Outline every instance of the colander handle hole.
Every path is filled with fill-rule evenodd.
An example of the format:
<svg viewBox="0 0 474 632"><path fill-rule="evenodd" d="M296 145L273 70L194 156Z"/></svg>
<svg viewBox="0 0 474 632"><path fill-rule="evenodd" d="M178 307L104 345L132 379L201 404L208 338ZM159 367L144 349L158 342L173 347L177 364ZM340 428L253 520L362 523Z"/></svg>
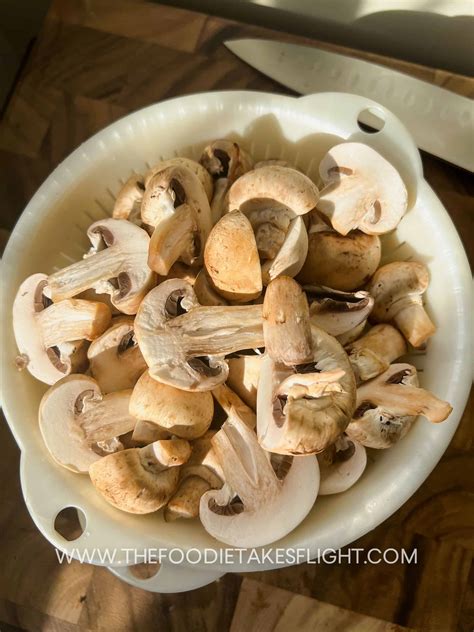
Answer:
<svg viewBox="0 0 474 632"><path fill-rule="evenodd" d="M357 123L361 131L370 134L374 134L379 132L385 127L385 119L384 112L379 108L373 107L369 107L360 112L357 118Z"/></svg>
<svg viewBox="0 0 474 632"><path fill-rule="evenodd" d="M73 541L78 539L83 533L86 527L86 517L83 511L76 507L70 506L62 509L56 516L54 522L54 530L67 541Z"/></svg>

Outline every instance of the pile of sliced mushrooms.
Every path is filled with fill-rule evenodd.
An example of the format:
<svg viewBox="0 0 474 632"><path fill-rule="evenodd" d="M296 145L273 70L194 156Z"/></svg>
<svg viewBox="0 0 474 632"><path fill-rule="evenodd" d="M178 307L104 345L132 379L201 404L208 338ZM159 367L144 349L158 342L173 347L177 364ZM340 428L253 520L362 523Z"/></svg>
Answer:
<svg viewBox="0 0 474 632"><path fill-rule="evenodd" d="M394 230L407 210L407 190L395 167L365 144L346 142L330 149L319 166L320 180L317 184L294 166L280 160L257 162L236 142L217 140L203 150L200 162L178 157L158 163L144 176L133 174L119 191L111 217L93 223L87 231L92 246L83 259L50 275L35 274L24 280L15 299L13 324L18 348L17 365L50 386L39 405L39 425L47 449L58 464L78 474L88 474L95 489L108 503L125 512L143 515L163 509L164 521L199 518L207 532L223 543L241 547L263 546L291 532L312 509L317 496L345 492L363 475L367 462L366 449L388 449L404 437L420 414L435 424L448 418L452 406L419 386L416 367L399 360L412 348L422 349L436 330L422 303L430 279L422 262L400 261L381 266L381 235Z"/></svg>

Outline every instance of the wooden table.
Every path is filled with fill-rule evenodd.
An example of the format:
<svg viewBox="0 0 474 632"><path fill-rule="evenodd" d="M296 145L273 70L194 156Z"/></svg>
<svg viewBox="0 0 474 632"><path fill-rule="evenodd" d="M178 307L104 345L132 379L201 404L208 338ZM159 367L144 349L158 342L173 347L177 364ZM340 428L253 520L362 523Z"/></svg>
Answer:
<svg viewBox="0 0 474 632"><path fill-rule="evenodd" d="M170 595L154 595L121 583L105 569L78 564L58 565L54 550L35 528L24 505L19 484L19 453L6 424L0 424L0 481L0 630L95 630L127 631L168 630L246 630L398 630L399 626L424 630L471 630L474 626L474 458L472 399L454 438L438 466L416 494L390 519L352 545L360 548L418 547L418 565L387 564L371 565L327 564L307 565L248 575L228 575L213 584L190 593ZM13 92L0 129L1 230L4 239L33 193L53 168L81 142L106 125L129 112L168 97L213 89L253 89L287 93L284 89L238 60L222 46L223 39L256 35L309 43L313 42L196 13L133 0L55 0ZM424 154L425 175L448 210L463 239L470 258L474 261L472 181L468 173ZM386 64L465 95L473 95L473 82L466 78L352 50L356 56ZM317 43L320 47L340 51L340 47Z"/></svg>

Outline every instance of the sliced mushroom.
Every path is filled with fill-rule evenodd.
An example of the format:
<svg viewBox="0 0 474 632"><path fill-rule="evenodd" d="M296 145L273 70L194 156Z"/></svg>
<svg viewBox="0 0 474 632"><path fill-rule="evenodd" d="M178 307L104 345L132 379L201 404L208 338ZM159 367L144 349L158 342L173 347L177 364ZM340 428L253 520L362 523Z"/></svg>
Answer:
<svg viewBox="0 0 474 632"><path fill-rule="evenodd" d="M368 292L360 291L353 293L343 292L321 286L304 286L309 304L311 322L333 336L339 336L365 323L374 306L374 301Z"/></svg>
<svg viewBox="0 0 474 632"><path fill-rule="evenodd" d="M136 445L128 446L126 447L142 447L159 440L172 438L172 434L166 429L152 422L138 419L134 428L131 438Z"/></svg>
<svg viewBox="0 0 474 632"><path fill-rule="evenodd" d="M226 204L226 195L230 185L230 180L227 178L218 178L214 184L214 193L211 202L211 214L212 220L213 226L220 220L224 213Z"/></svg>
<svg viewBox="0 0 474 632"><path fill-rule="evenodd" d="M109 455L94 463L90 467L89 472L92 483L96 489L108 503L125 512L136 514L145 514L157 511L167 503L176 489L179 476L179 466L189 458L191 450L188 442L180 439L158 441L142 448L133 448Z"/></svg>
<svg viewBox="0 0 474 632"><path fill-rule="evenodd" d="M134 336L133 319L127 317L115 323L91 344L88 350L88 357L92 376L96 379L103 393L133 388L141 374L145 371L147 367Z"/></svg>
<svg viewBox="0 0 474 632"><path fill-rule="evenodd" d="M113 305L126 314L135 314L144 295L155 284L155 276L147 264L149 236L143 229L126 220L109 218L96 222L89 227L87 234L93 246L88 256L82 260L54 273L47 278L52 300L56 302L74 296L90 288L110 295Z"/></svg>
<svg viewBox="0 0 474 632"><path fill-rule="evenodd" d="M157 173L149 182L142 201L141 214L143 222L155 227L150 243L148 265L160 275L167 275L171 266L179 259L189 265L202 265L204 247L212 227L211 211L206 193L198 177L190 170L182 166L171 166Z"/></svg>
<svg viewBox="0 0 474 632"><path fill-rule="evenodd" d="M388 369L390 364L407 352L407 346L403 337L398 330L388 324L380 324L371 328L367 334L349 345L346 349L357 380L362 381L366 381L375 377Z"/></svg>
<svg viewBox="0 0 474 632"><path fill-rule="evenodd" d="M213 437L212 442L223 471L226 483L222 489L208 491L201 498L199 515L204 528L216 539L232 546L245 547L256 547L271 543L286 535L302 522L311 509L316 499L319 485L319 469L315 457L292 458L283 480L278 478L271 464L267 453L260 447L255 434L235 413L224 424L219 432Z"/></svg>
<svg viewBox="0 0 474 632"><path fill-rule="evenodd" d="M406 187L397 170L377 152L366 144L349 142L333 146L320 163L320 174L325 186L321 193L317 208L331 219L332 227L342 235L347 235L351 230L358 229L370 235L383 234L396 228L407 209L407 192Z"/></svg>
<svg viewBox="0 0 474 632"><path fill-rule="evenodd" d="M200 161L201 163L214 178L227 178L231 183L252 168L253 162L249 154L235 142L225 139L215 141L204 149Z"/></svg>
<svg viewBox="0 0 474 632"><path fill-rule="evenodd" d="M246 213L259 208L264 204L271 207L278 205L289 209L296 215L303 215L315 208L319 198L319 192L317 187L307 176L291 168L276 166L266 166L249 172L239 178L231 187L228 194L228 207L229 211L236 210Z"/></svg>
<svg viewBox="0 0 474 632"><path fill-rule="evenodd" d="M142 176L134 173L125 183L118 193L115 202L112 214L113 218L120 219L125 219L137 223L141 222L140 212L141 208L141 204L145 188L144 180Z"/></svg>
<svg viewBox="0 0 474 632"><path fill-rule="evenodd" d="M232 357L228 359L229 372L227 382L230 387L245 403L255 411L256 409L258 383L263 359L263 355L237 355L237 357Z"/></svg>
<svg viewBox="0 0 474 632"><path fill-rule="evenodd" d="M336 338L340 344L344 347L350 344L358 339L363 333L366 327L367 323L368 322L364 321L360 323L360 324L344 333L337 336Z"/></svg>
<svg viewBox="0 0 474 632"><path fill-rule="evenodd" d="M211 176L209 173L200 163L188 158L182 157L173 158L161 161L150 169L145 176L145 185L147 188L152 178L158 173L169 167L177 166L186 168L193 172L199 179L205 191L209 201L211 201L213 194L213 181Z"/></svg>
<svg viewBox="0 0 474 632"><path fill-rule="evenodd" d="M228 303L213 287L207 276L205 268L203 268L198 274L194 283L193 288L199 303L204 306L219 306L228 305Z"/></svg>
<svg viewBox="0 0 474 632"><path fill-rule="evenodd" d="M394 262L383 266L376 272L367 289L376 301L371 317L377 322L388 322L393 321L408 341L415 347L420 347L435 333L436 328L423 307L422 296L429 286L429 274L425 265L418 262Z"/></svg>
<svg viewBox="0 0 474 632"><path fill-rule="evenodd" d="M184 281L178 280L168 280L161 284L147 295L141 305L135 321L135 331L140 348L149 368L151 376L161 382L186 390L210 390L226 380L229 368L223 356L244 349L261 347L263 343L263 337L260 305L209 307L199 306L191 286Z"/></svg>
<svg viewBox="0 0 474 632"><path fill-rule="evenodd" d="M346 354L336 339L310 323L309 311L305 296L295 281L286 277L281 277L268 286L264 304L264 334L267 353L262 362L257 398L257 431L260 445L268 451L284 454L304 455L318 453L337 440L348 424L355 406L355 379Z"/></svg>
<svg viewBox="0 0 474 632"><path fill-rule="evenodd" d="M256 242L250 222L242 213L237 211L225 214L213 228L205 247L204 258L206 272L217 292L226 299L238 302L247 302L258 297L262 290L262 283L260 265Z"/></svg>
<svg viewBox="0 0 474 632"><path fill-rule="evenodd" d="M267 285L278 276L285 275L292 277L296 276L300 271L304 263L307 256L308 246L308 239L307 232L304 221L302 217L296 217L291 221L283 243L275 258L264 262L262 265L262 278L264 285Z"/></svg>
<svg viewBox="0 0 474 632"><path fill-rule="evenodd" d="M256 417L255 413L230 387L225 384L221 384L212 390L212 394L225 413L229 416L231 415L233 410L249 427L254 429L256 425Z"/></svg>
<svg viewBox="0 0 474 632"><path fill-rule="evenodd" d="M86 348L82 340L92 340L101 334L109 325L111 318L111 311L104 303L75 299L64 300L53 305L48 297L47 275L38 273L29 277L21 284L13 304L13 326L15 338L19 353L16 362L19 369L26 369L37 379L51 385L75 370L85 370L87 366Z"/></svg>
<svg viewBox="0 0 474 632"><path fill-rule="evenodd" d="M192 440L201 436L207 431L213 418L214 406L212 395L208 392L186 392L154 380L147 370L140 378L134 388L130 401L130 413L136 418L157 424L160 428L178 437Z"/></svg>
<svg viewBox="0 0 474 632"><path fill-rule="evenodd" d="M74 374L61 379L45 393L41 401L39 411L39 425L46 446L57 463L75 472L87 472L89 466L104 455L103 444L114 440L115 449L122 449L121 443L115 438L134 429L136 419L129 414L129 402L132 390L120 391L103 395L96 381L89 376Z"/></svg>
<svg viewBox="0 0 474 632"><path fill-rule="evenodd" d="M298 275L298 281L303 284L322 285L343 291L352 291L363 286L368 282L380 263L381 253L381 247L380 238L376 235L368 235L358 230L349 232L346 236L342 236L324 223L319 217L317 213L312 213L310 226L308 232L308 250L306 259L302 268Z"/></svg>
<svg viewBox="0 0 474 632"><path fill-rule="evenodd" d="M336 442L317 455L320 471L320 482L319 495L327 495L344 492L355 484L363 474L367 464L367 456L365 447L354 440L350 439L344 434L336 440Z"/></svg>
<svg viewBox="0 0 474 632"><path fill-rule="evenodd" d="M452 408L449 403L441 400L427 390L418 387L418 380L416 368L408 364L393 364L385 372L374 379L364 383L357 390L357 406L352 419L346 430L347 435L353 439L368 447L379 449L388 448L404 437L412 426L418 415L422 415L435 424L443 421L451 414Z"/></svg>
<svg viewBox="0 0 474 632"><path fill-rule="evenodd" d="M218 489L222 486L224 476L219 462L216 457L211 441L216 431L209 431L202 437L193 442L191 456L181 469L179 487L165 508L164 517L166 521L172 521L181 518L189 519L196 518L199 514L200 499L205 492L211 489Z"/></svg>

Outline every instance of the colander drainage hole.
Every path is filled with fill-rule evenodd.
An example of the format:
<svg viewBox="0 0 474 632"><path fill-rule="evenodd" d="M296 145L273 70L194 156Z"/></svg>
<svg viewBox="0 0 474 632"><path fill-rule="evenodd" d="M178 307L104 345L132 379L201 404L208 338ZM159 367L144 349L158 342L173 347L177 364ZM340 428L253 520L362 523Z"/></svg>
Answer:
<svg viewBox="0 0 474 632"><path fill-rule="evenodd" d="M361 130L366 133L376 133L380 131L384 128L385 124L385 119L382 110L375 108L366 108L359 113L357 120L358 125Z"/></svg>
<svg viewBox="0 0 474 632"><path fill-rule="evenodd" d="M84 513L82 510L75 507L64 507L56 516L54 523L54 528L65 540L72 541L78 539L82 534L86 526L86 518Z"/></svg>
<svg viewBox="0 0 474 632"><path fill-rule="evenodd" d="M150 562L148 563L141 563L130 566L129 569L130 572L135 578L144 580L149 579L153 577L157 574L160 569L161 565L159 562L154 563Z"/></svg>

